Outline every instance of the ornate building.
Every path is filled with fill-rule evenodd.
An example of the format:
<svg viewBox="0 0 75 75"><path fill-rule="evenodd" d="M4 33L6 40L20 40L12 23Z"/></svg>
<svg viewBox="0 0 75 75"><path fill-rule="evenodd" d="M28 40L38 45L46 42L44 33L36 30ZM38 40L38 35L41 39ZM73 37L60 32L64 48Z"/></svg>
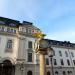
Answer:
<svg viewBox="0 0 75 75"><path fill-rule="evenodd" d="M36 47L35 43L37 40L37 38L33 37L33 33L38 33L36 32L40 33L41 32L39 28L35 27L32 23L24 21L23 22L23 23L18 22L20 21L13 20L8 18L0 17L0 75L39 75L39 61L38 57L39 55L35 53L35 47ZM54 75L74 75L75 71L75 44L73 43L68 42L70 41L66 42L68 41L59 41L46 39L44 40L48 41L51 47L54 51L53 62L52 61ZM51 63L50 59L47 54L45 57L46 59L46 71L47 75L52 75L51 67Z"/></svg>
<svg viewBox="0 0 75 75"><path fill-rule="evenodd" d="M0 17L0 75L30 75L35 74L36 71L37 73L37 75L38 75L38 71L39 72L37 69L35 64L37 64L36 60L37 61L36 57L37 57L34 49L35 47L34 48L35 41L38 39L36 38L35 38L31 35L34 33L41 32L40 29L34 26L33 25L33 24L29 22L23 21L23 23L21 23L18 21L2 17Z"/></svg>

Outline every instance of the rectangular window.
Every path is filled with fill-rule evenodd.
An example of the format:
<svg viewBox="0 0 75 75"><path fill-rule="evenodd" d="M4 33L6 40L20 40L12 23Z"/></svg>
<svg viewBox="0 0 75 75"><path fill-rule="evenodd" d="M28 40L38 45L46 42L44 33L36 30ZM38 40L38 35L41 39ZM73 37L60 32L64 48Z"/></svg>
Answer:
<svg viewBox="0 0 75 75"><path fill-rule="evenodd" d="M7 48L12 49L12 40L8 40L7 43Z"/></svg>
<svg viewBox="0 0 75 75"><path fill-rule="evenodd" d="M28 44L28 48L32 49L32 41L29 41Z"/></svg>
<svg viewBox="0 0 75 75"><path fill-rule="evenodd" d="M5 52L12 52L13 50L13 40L7 40L6 48Z"/></svg>
<svg viewBox="0 0 75 75"><path fill-rule="evenodd" d="M75 64L75 60L73 60L74 66Z"/></svg>
<svg viewBox="0 0 75 75"><path fill-rule="evenodd" d="M64 65L63 59L60 59L61 65Z"/></svg>
<svg viewBox="0 0 75 75"><path fill-rule="evenodd" d="M32 33L32 29L30 27L28 30L28 33L32 34L30 33Z"/></svg>
<svg viewBox="0 0 75 75"><path fill-rule="evenodd" d="M59 56L62 56L62 54L60 50L59 52Z"/></svg>
<svg viewBox="0 0 75 75"><path fill-rule="evenodd" d="M71 56L74 57L74 53L72 52L71 51Z"/></svg>
<svg viewBox="0 0 75 75"><path fill-rule="evenodd" d="M46 58L46 65L49 65L49 60L50 59Z"/></svg>
<svg viewBox="0 0 75 75"><path fill-rule="evenodd" d="M68 54L66 50L65 53L66 57L68 57Z"/></svg>
<svg viewBox="0 0 75 75"><path fill-rule="evenodd" d="M53 56L55 56L55 51L53 51Z"/></svg>
<svg viewBox="0 0 75 75"><path fill-rule="evenodd" d="M54 65L57 65L56 59L54 59Z"/></svg>
<svg viewBox="0 0 75 75"><path fill-rule="evenodd" d="M32 53L28 53L28 62L32 62Z"/></svg>
<svg viewBox="0 0 75 75"><path fill-rule="evenodd" d="M67 61L68 65L70 65L70 62L68 58Z"/></svg>

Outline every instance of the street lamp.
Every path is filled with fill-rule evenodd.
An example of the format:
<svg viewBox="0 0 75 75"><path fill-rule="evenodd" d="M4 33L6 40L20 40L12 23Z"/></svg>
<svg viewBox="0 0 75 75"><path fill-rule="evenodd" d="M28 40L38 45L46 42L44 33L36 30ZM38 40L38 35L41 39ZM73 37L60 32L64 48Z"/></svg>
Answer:
<svg viewBox="0 0 75 75"><path fill-rule="evenodd" d="M49 44L47 40L43 39L39 40L39 49L38 47L37 51L39 54L40 66L40 75L46 75L46 69L45 60L45 56L47 53L47 49L49 46Z"/></svg>
<svg viewBox="0 0 75 75"><path fill-rule="evenodd" d="M53 66L53 61L54 51L50 46L47 51L47 53L50 58L51 63L52 75L54 75Z"/></svg>

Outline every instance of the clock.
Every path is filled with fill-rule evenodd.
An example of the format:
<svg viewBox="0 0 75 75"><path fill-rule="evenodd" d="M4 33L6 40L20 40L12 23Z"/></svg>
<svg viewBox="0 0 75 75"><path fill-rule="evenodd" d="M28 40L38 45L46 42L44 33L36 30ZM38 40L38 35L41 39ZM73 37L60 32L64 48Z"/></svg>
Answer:
<svg viewBox="0 0 75 75"><path fill-rule="evenodd" d="M39 47L42 48L48 48L49 46L49 42L43 39L42 38L39 42Z"/></svg>

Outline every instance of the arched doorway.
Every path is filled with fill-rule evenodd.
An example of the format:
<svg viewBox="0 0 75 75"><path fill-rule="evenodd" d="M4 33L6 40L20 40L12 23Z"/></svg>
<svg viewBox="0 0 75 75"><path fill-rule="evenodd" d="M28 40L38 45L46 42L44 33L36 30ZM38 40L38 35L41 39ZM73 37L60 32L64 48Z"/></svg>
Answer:
<svg viewBox="0 0 75 75"><path fill-rule="evenodd" d="M49 71L48 70L47 75L51 75Z"/></svg>
<svg viewBox="0 0 75 75"><path fill-rule="evenodd" d="M14 75L15 68L12 64L11 61L8 60L4 60L3 63L0 63L0 75Z"/></svg>
<svg viewBox="0 0 75 75"><path fill-rule="evenodd" d="M32 71L28 71L27 74L28 75L32 75Z"/></svg>

